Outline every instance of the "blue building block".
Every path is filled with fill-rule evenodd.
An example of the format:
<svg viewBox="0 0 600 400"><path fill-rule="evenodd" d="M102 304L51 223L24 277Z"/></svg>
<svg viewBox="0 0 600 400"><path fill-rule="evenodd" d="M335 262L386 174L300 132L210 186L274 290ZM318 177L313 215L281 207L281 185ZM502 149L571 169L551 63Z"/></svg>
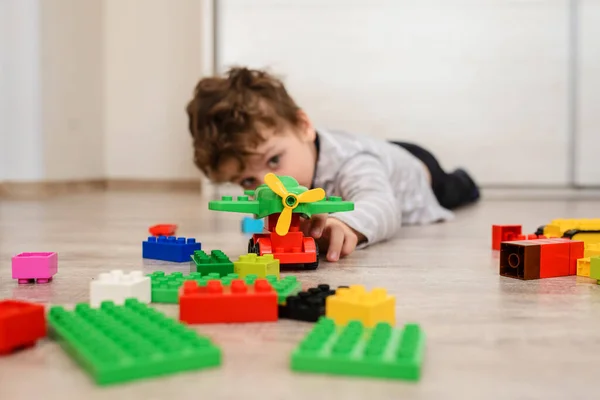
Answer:
<svg viewBox="0 0 600 400"><path fill-rule="evenodd" d="M169 237L163 236L156 237L150 236L147 241L143 242L142 254L143 258L175 262L190 262L190 256L197 250L201 250L201 243L196 241L194 238L189 238L170 236Z"/></svg>
<svg viewBox="0 0 600 400"><path fill-rule="evenodd" d="M256 219L249 217L244 217L241 223L241 228L243 233L262 233L264 229L264 220L262 219Z"/></svg>

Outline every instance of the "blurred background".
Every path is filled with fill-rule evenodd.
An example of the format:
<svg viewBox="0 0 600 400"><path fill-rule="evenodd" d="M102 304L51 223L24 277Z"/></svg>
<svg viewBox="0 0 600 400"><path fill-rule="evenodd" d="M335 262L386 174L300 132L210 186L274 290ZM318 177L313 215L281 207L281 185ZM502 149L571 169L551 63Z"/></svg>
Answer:
<svg viewBox="0 0 600 400"><path fill-rule="evenodd" d="M236 65L267 68L284 78L290 92L319 126L356 131L388 139L412 141L433 149L447 169L463 165L488 188L591 188L600 186L600 165L596 158L600 151L600 0L153 0L0 0L0 184L7 191L22 183L85 182L104 186L162 182L195 186L201 178L193 165L185 108L197 80Z"/></svg>

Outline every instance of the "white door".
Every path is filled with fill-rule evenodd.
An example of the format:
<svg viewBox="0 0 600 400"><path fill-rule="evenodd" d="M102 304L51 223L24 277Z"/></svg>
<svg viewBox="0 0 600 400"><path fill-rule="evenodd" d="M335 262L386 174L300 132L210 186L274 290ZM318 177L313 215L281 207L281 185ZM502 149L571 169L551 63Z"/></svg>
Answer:
<svg viewBox="0 0 600 400"><path fill-rule="evenodd" d="M267 67L284 77L290 92L319 126L351 130L388 139L412 141L432 149L447 169L464 165L483 184L534 185L566 185L569 179L568 122L568 1L444 0L220 0L218 8L216 55L219 73L233 65Z"/></svg>
<svg viewBox="0 0 600 400"><path fill-rule="evenodd" d="M600 2L596 0L581 0L578 12L579 17L577 26L578 30L577 65L577 98L575 162L575 180L578 185L585 186L600 186Z"/></svg>

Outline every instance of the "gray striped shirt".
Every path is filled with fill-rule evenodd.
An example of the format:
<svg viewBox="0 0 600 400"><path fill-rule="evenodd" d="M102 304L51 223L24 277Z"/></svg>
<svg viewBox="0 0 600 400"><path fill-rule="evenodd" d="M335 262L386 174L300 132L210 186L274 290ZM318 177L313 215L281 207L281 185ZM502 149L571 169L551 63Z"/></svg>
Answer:
<svg viewBox="0 0 600 400"><path fill-rule="evenodd" d="M398 232L402 225L418 225L453 219L453 213L440 206L432 190L425 167L417 158L400 146L375 138L343 132L319 129L319 155L315 172L314 187L322 187L328 195L340 196L344 199L355 202L355 210L349 212L335 213L330 216L337 218L365 236L368 241L358 247L363 247L388 239Z"/></svg>

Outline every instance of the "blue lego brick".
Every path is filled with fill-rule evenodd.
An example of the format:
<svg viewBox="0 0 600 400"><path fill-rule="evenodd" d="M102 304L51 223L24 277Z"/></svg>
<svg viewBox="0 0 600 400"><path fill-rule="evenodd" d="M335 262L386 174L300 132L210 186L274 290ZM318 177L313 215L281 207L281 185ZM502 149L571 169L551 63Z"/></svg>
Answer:
<svg viewBox="0 0 600 400"><path fill-rule="evenodd" d="M201 243L196 241L194 238L189 238L169 236L170 237L160 236L158 238L150 236L147 241L142 242L142 253L143 258L174 262L189 262L191 255L197 250L201 250Z"/></svg>
<svg viewBox="0 0 600 400"><path fill-rule="evenodd" d="M264 220L262 219L256 219L249 217L244 217L241 223L241 229L243 233L262 233L264 229Z"/></svg>

